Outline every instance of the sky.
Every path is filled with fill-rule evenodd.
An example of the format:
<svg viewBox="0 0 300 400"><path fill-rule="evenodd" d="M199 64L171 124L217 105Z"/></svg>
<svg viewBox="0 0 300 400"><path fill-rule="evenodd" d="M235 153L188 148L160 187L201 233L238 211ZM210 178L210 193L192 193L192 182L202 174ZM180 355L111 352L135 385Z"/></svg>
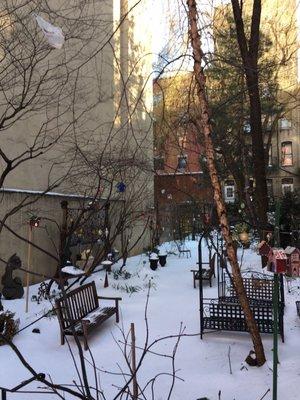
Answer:
<svg viewBox="0 0 300 400"><path fill-rule="evenodd" d="M170 21L168 16L171 14L177 23L181 25L182 31L187 31L185 11L184 6L186 2L185 0L152 0L153 7L155 18L152 19L151 24L153 23L153 53L158 54L166 45L168 41L169 35L169 29ZM221 4L228 3L229 0L199 0L198 2L199 10L211 11L213 7L215 7Z"/></svg>
<svg viewBox="0 0 300 400"><path fill-rule="evenodd" d="M157 59L157 55L166 47L171 36L172 36L172 40L170 47L175 58L177 53L178 54L182 53L185 49L184 40L181 34L177 34L170 35L170 20L169 15L171 15L175 21L175 24L181 28L181 32L185 32L187 34L187 21L185 9L186 0L152 0L153 14L156 16L153 19L153 43L154 63ZM217 6L220 4L228 3L229 0L198 0L199 10L203 10L207 12L211 12L212 8ZM210 44L204 40L204 50L209 48ZM204 23L203 17L200 16L200 21ZM187 35L184 39L187 41ZM189 69L189 65L185 66Z"/></svg>
<svg viewBox="0 0 300 400"><path fill-rule="evenodd" d="M182 24L186 23L186 19L184 16L184 6L187 0L152 0L153 10L155 17L153 20L153 43L154 63L157 62L158 57L157 56L168 43L169 33L169 23L168 16L170 13ZM212 10L212 7L215 7L221 4L226 4L230 2L230 0L198 0L199 10ZM183 49L179 47L182 40L182 36L175 39L176 44L171 46L173 50L174 54L179 53ZM296 13L298 26L298 39L300 43L300 1L297 1L297 9ZM298 81L300 81L300 48L298 51ZM204 45L204 51L210 49L212 46L208 39ZM187 32L187 26L185 25L182 30ZM175 65L173 69L177 69ZM188 70L189 66L187 66Z"/></svg>

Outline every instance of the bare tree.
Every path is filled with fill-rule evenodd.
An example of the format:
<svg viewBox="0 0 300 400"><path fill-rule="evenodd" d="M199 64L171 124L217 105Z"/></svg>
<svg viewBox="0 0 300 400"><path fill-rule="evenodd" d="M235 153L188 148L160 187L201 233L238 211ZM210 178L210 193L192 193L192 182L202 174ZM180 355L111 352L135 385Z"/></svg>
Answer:
<svg viewBox="0 0 300 400"><path fill-rule="evenodd" d="M262 124L262 111L259 87L259 77L258 64L260 37L261 1L262 0L254 0L252 9L250 39L247 40L242 13L243 3L236 0L231 0L236 29L238 43L243 63L244 70L249 99L250 109L250 122L252 138L252 146L254 169L254 175L256 182L255 196L257 204L257 211L260 223L260 229L263 229L267 224L268 198L266 179L265 161L264 142Z"/></svg>
<svg viewBox="0 0 300 400"><path fill-rule="evenodd" d="M118 363L119 368L119 372L112 371L108 371L98 367L95 362L92 351L89 347L86 356L84 352L77 333L73 324L71 327L75 341L75 350L66 337L70 355L73 361L77 377L71 384L62 384L54 382L48 374L37 372L28 360L26 360L19 348L10 340L0 333L0 339L7 343L25 369L29 372L32 377L27 380L29 384L33 379L41 383L58 398L64 399L65 393L70 398L78 398L84 400L104 400L108 398L107 389L102 387L99 382L100 374L104 374L111 375L117 392L111 396L112 400L130 399L134 400L152 398L156 392L156 382L162 377L169 380L169 386L166 392L166 398L170 400L177 380L183 380L177 375L176 362L176 357L180 342L185 337L198 336L198 334L191 334L185 333L185 328L181 323L177 333L150 340L150 328L148 319L150 292L151 285L149 285L144 313L145 333L142 346L132 342L132 336L126 332L124 328L120 329L120 338L113 337L115 344L119 349L125 364L122 369ZM160 371L154 376L143 379L143 383L139 383L137 379L137 373L140 376L143 371L145 361L149 356L153 357L166 359L170 361L170 370L164 371ZM172 344L170 352L162 352L156 347L163 342ZM137 355L135 365L133 365L132 358L133 345ZM137 383L134 393L130 387L135 379ZM116 377L122 377L122 382L116 383ZM88 371L88 366L92 367L91 375ZM78 352L78 361L74 355ZM62 295L65 296L64 290Z"/></svg>
<svg viewBox="0 0 300 400"><path fill-rule="evenodd" d="M67 1L52 3L24 0L19 1L5 1L3 5L3 23L0 30L1 41L0 78L0 133L3 138L0 154L2 168L0 172L0 190L5 192L5 187L26 185L26 189L32 189L31 184L42 188L35 196L25 193L19 203L2 210L0 221L0 231L4 228L18 239L26 242L27 238L15 229L11 222L12 216L25 210L43 210L38 204L49 192L56 191L78 194L78 207L86 210L87 202L97 203L104 198L102 205L116 199L119 203L126 202L123 219L130 220L130 208L141 212L151 204L151 186L145 177L151 170L151 123L141 127L141 121L150 119L147 114L148 110L144 105L145 84L147 77L142 82L139 73L143 59L139 45L134 44L131 31L134 21L130 14L141 2L137 1L124 10L117 24L106 11L109 2L102 2L101 7L96 8L94 2L71 4ZM59 51L50 48L35 20L34 14L41 15L55 25L62 27L66 38L64 47ZM129 60L128 54L123 55L122 64L128 62L127 68L119 66L120 58L120 30L128 36L128 46L136 51ZM120 98L113 93L111 85L107 84L106 73L112 73L114 66L120 76L122 90ZM34 247L60 263L63 254L53 239L53 250L49 251L34 243ZM116 218L107 238L113 243L124 224ZM127 186L126 195L117 194L116 187L117 182L124 182ZM30 173L23 181L17 177L24 171L34 172L37 183L32 182ZM84 221L86 214L81 216L71 229L76 230Z"/></svg>
<svg viewBox="0 0 300 400"><path fill-rule="evenodd" d="M205 90L205 77L201 63L203 55L201 48L201 41L197 23L198 19L197 5L195 0L187 0L190 39L193 52L194 62L194 71L197 84L197 91L200 105L198 121L199 130L203 132L207 163L211 181L214 192L214 198L221 227L223 236L226 243L228 258L231 264L234 284L241 306L245 314L246 321L250 332L257 359L258 365L262 365L266 362L263 346L257 325L254 319L244 287L242 278L236 255L234 248L227 217L226 209L222 194L221 186L215 164L215 157L212 139L212 130L210 120L210 112Z"/></svg>

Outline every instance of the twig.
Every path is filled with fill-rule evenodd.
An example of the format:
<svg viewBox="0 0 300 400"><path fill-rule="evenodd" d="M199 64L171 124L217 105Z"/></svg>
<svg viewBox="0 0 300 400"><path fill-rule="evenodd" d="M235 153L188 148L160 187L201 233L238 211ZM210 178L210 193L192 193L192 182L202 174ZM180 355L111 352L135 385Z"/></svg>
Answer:
<svg viewBox="0 0 300 400"><path fill-rule="evenodd" d="M268 393L270 392L270 388L269 388L259 400L263 400Z"/></svg>
<svg viewBox="0 0 300 400"><path fill-rule="evenodd" d="M229 367L230 373L232 376L232 372L231 359L230 355L231 353L231 347L229 344L228 353Z"/></svg>

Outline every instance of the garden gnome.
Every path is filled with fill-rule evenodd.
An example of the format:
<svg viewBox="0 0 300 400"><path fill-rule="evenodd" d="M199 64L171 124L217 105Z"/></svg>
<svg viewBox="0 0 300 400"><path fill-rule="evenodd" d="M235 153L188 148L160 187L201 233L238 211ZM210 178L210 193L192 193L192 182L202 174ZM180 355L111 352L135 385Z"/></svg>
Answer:
<svg viewBox="0 0 300 400"><path fill-rule="evenodd" d="M5 299L9 299L7 300L22 298L24 294L24 291L21 279L18 277L13 278L13 271L17 269L21 268L21 261L19 257L14 253L9 259L6 266L5 272L1 280L3 287L2 293Z"/></svg>

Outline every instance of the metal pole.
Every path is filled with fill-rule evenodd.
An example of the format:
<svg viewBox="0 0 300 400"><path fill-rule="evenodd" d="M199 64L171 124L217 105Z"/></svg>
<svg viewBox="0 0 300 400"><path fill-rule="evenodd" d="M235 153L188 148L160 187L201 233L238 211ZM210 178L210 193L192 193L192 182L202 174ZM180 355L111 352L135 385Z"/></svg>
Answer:
<svg viewBox="0 0 300 400"><path fill-rule="evenodd" d="M276 271L274 274L274 280L273 303L273 395L272 399L277 400L277 382L278 374L277 370L278 364L278 320L279 286L279 279L278 274ZM280 221L280 203L278 200L276 204L275 219L275 225L274 236L275 246L279 246L280 242L279 219Z"/></svg>
<svg viewBox="0 0 300 400"><path fill-rule="evenodd" d="M220 298L220 281L219 277L220 267L220 245L219 240L220 242L219 233L217 230L217 277L218 293L218 298Z"/></svg>
<svg viewBox="0 0 300 400"><path fill-rule="evenodd" d="M132 371L133 379L132 377L133 389L133 399L136 400L138 399L138 387L136 373L136 355L135 332L135 328L134 323L131 323L131 349L132 367Z"/></svg>
<svg viewBox="0 0 300 400"><path fill-rule="evenodd" d="M5 389L2 389L1 392L1 400L7 400L7 393Z"/></svg>
<svg viewBox="0 0 300 400"><path fill-rule="evenodd" d="M30 223L28 225L28 244L27 263L26 283L26 295L25 312L27 313L29 309L29 293L30 289L29 288L30 276L29 272L31 269L31 250L32 246L31 246L33 231L33 229Z"/></svg>
<svg viewBox="0 0 300 400"><path fill-rule="evenodd" d="M200 321L200 337L202 340L203 336L203 290L202 271L202 240L204 236L203 232L198 243L198 264L199 284L199 301Z"/></svg>
<svg viewBox="0 0 300 400"><path fill-rule="evenodd" d="M276 272L274 275L274 281L273 304L273 319L274 317L273 324L273 395L272 399L277 400L277 380L278 374L277 376L278 356L278 308L279 286L279 282L278 275Z"/></svg>
<svg viewBox="0 0 300 400"><path fill-rule="evenodd" d="M280 274L279 281L280 279L280 286L279 284L280 294L280 299L281 307L285 308L285 300L284 289L283 274Z"/></svg>

